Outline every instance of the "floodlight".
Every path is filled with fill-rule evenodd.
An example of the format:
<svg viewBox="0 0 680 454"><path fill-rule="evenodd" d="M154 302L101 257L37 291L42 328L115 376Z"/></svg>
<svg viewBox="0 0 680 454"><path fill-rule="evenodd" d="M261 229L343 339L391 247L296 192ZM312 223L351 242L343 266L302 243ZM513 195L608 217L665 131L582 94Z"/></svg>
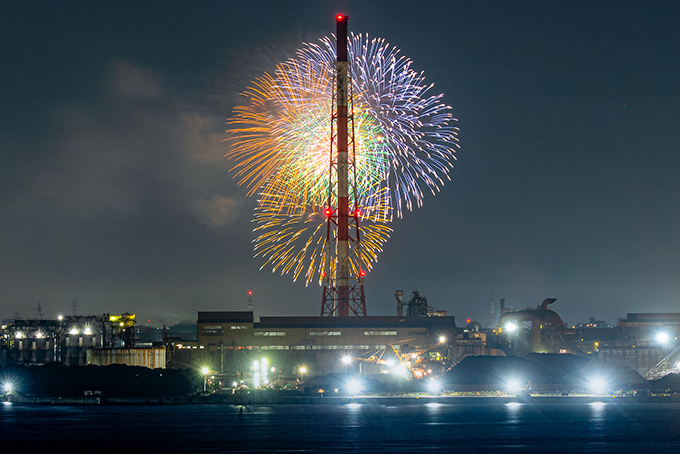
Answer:
<svg viewBox="0 0 680 454"><path fill-rule="evenodd" d="M362 383L359 379L355 378L352 378L347 384L347 389L350 394L357 394L361 392L363 388Z"/></svg>
<svg viewBox="0 0 680 454"><path fill-rule="evenodd" d="M506 391L510 393L519 393L523 388L522 383L520 380L516 379L510 379L506 381L505 386Z"/></svg>
<svg viewBox="0 0 680 454"><path fill-rule="evenodd" d="M658 343L663 344L667 344L670 340L670 336L665 332L658 332L656 336Z"/></svg>
<svg viewBox="0 0 680 454"><path fill-rule="evenodd" d="M599 376L595 376L590 379L588 383L588 387L591 392L595 394L605 394L608 387L608 382L605 377Z"/></svg>
<svg viewBox="0 0 680 454"><path fill-rule="evenodd" d="M441 384L437 381L433 380L428 383L428 391L434 394L439 393L441 390Z"/></svg>
<svg viewBox="0 0 680 454"><path fill-rule="evenodd" d="M408 370L405 366L401 365L398 365L392 369L392 373L399 376L403 377L407 377Z"/></svg>

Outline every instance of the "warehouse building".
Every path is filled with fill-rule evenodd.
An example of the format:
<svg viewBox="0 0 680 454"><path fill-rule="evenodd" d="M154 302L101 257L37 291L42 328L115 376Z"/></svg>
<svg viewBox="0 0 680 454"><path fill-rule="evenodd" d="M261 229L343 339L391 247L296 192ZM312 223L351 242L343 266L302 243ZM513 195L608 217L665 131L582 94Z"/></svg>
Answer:
<svg viewBox="0 0 680 454"><path fill-rule="evenodd" d="M219 373L245 378L252 374L252 365L265 359L269 367L275 369L275 374L289 377L305 373L309 376L346 372L348 365L341 360L348 356L366 361L378 354L384 359L390 357L403 359L410 356L415 363L424 357L443 358L446 354L447 339L453 339L458 331L453 316L422 316L326 317L262 317L255 323L252 312L198 312L197 342L177 346L173 361L198 366L200 362L208 362L211 369Z"/></svg>

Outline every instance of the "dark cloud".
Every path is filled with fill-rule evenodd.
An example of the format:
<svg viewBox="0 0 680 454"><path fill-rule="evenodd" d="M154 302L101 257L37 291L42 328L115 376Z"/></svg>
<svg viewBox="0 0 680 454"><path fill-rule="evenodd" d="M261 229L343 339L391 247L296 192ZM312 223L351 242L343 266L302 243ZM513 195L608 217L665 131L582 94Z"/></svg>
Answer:
<svg viewBox="0 0 680 454"><path fill-rule="evenodd" d="M213 227L220 227L239 218L239 208L242 204L242 202L233 198L221 197L217 197L210 200L199 200L194 203L197 216L207 225Z"/></svg>
<svg viewBox="0 0 680 454"><path fill-rule="evenodd" d="M129 62L123 61L118 61L113 63L110 77L110 86L116 93L130 97L157 98L161 97L162 93L161 83L157 76L150 71L135 66Z"/></svg>

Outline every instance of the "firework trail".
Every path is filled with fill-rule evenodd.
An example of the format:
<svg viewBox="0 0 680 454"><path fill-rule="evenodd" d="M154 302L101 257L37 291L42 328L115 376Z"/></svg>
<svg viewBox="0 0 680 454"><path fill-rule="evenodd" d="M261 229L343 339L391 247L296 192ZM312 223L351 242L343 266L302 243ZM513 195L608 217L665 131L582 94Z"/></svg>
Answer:
<svg viewBox="0 0 680 454"><path fill-rule="evenodd" d="M263 257L273 270L292 274L294 281L304 274L307 285L325 269L323 250L329 189L335 187L335 172L330 172L331 118L334 83L335 41L333 37L320 39L320 44L305 44L294 58L278 65L273 75L265 74L243 93L248 102L236 108L228 122L230 148L226 156L234 161L235 178L249 188L248 195L259 197L253 220L258 235L254 242L255 255ZM450 107L441 102L442 95L426 95L433 85L425 85L423 74L410 69L412 62L382 40L352 34L349 43L350 78L353 109L355 162L356 174L350 176L356 196L360 219L361 249L352 251L351 267L355 275L361 269L371 269L391 231L389 225L393 217L422 204L424 187L436 193L449 176L457 143L457 128L449 125L454 120ZM331 190L331 206L338 205Z"/></svg>

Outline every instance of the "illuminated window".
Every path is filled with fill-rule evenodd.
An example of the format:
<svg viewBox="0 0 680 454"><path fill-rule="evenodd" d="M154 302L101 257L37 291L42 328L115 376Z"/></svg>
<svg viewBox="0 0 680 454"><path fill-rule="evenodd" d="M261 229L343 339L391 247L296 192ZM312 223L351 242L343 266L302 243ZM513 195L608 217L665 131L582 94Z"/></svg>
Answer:
<svg viewBox="0 0 680 454"><path fill-rule="evenodd" d="M286 336L286 332L277 332L279 331L266 332L256 331L252 334L255 336L273 337L277 337Z"/></svg>
<svg viewBox="0 0 680 454"><path fill-rule="evenodd" d="M214 326L204 326L201 332L202 335L210 336L211 335L223 335L224 331L221 325L216 325Z"/></svg>
<svg viewBox="0 0 680 454"><path fill-rule="evenodd" d="M364 335L369 336L395 336L397 335L397 331L366 331L365 330Z"/></svg>
<svg viewBox="0 0 680 454"><path fill-rule="evenodd" d="M233 330L237 330L246 329L249 327L246 325L232 325L229 327Z"/></svg>
<svg viewBox="0 0 680 454"><path fill-rule="evenodd" d="M340 336L342 332L336 331L320 331L316 332L309 332L310 337L311 336Z"/></svg>

